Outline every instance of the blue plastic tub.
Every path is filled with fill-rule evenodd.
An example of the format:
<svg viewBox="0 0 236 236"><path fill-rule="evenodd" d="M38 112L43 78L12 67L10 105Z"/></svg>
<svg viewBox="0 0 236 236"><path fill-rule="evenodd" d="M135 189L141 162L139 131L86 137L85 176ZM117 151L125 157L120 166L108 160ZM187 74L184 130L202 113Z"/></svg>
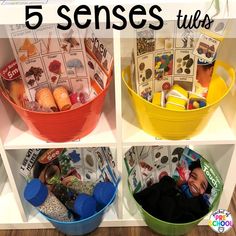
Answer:
<svg viewBox="0 0 236 236"><path fill-rule="evenodd" d="M57 229L63 233L69 235L82 235L87 234L95 230L101 223L103 219L104 215L109 209L110 205L112 204L115 199L117 192L118 188L118 184L117 184L115 193L109 203L102 209L92 216L88 218L81 220L70 222L63 222L55 220L47 216L45 216L54 226Z"/></svg>

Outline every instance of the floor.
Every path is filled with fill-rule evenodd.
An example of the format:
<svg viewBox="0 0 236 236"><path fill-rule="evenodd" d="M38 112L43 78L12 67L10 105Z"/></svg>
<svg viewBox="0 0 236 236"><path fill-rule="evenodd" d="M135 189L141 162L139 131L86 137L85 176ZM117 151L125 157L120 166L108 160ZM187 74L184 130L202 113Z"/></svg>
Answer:
<svg viewBox="0 0 236 236"><path fill-rule="evenodd" d="M113 228L103 228L101 227L86 236L142 236L158 236L158 234L157 234L152 231L147 227L127 227L117 228L119 227ZM38 230L40 229L36 230L0 230L0 236L55 236L63 236L65 235L61 233L56 230L52 229L44 229ZM231 201L230 206L228 210L232 215L234 222L234 227L227 232L221 235L224 236L236 236L236 187ZM189 236L214 236L219 235L219 233L215 233L209 226L198 226L191 232L186 235Z"/></svg>

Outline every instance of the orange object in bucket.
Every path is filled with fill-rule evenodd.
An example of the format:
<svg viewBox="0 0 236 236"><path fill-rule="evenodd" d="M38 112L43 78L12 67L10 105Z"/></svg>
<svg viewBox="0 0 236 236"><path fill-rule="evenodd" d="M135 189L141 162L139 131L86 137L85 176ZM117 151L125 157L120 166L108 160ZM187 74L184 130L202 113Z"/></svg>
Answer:
<svg viewBox="0 0 236 236"><path fill-rule="evenodd" d="M45 108L52 109L50 110L56 111L58 110L54 99L51 91L48 87L44 87L46 88L43 88L37 91L35 97L36 101L40 104L39 105Z"/></svg>
<svg viewBox="0 0 236 236"><path fill-rule="evenodd" d="M76 140L81 138L85 136L91 132L96 126L99 120L102 110L106 94L111 82L112 77L110 77L105 88L99 95L89 102L77 108L70 110L52 113L30 111L23 108L10 101L9 98L2 93L5 98L13 107L22 119L27 125L31 132L37 137L46 141L59 142L63 142Z"/></svg>
<svg viewBox="0 0 236 236"><path fill-rule="evenodd" d="M60 111L62 111L69 110L70 109L72 104L71 104L69 96L67 90L62 86L58 86L60 87L55 88L53 92L53 95L58 106Z"/></svg>

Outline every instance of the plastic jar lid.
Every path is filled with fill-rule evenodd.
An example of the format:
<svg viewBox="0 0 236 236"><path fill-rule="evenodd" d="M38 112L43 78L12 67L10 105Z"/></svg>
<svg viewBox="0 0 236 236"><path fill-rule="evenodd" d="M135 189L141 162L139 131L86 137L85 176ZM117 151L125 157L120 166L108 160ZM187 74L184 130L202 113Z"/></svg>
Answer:
<svg viewBox="0 0 236 236"><path fill-rule="evenodd" d="M36 179L32 179L26 186L24 192L24 198L34 206L36 207L42 205L46 199L48 195L48 190L46 186L38 179L34 178Z"/></svg>
<svg viewBox="0 0 236 236"><path fill-rule="evenodd" d="M95 199L91 196L87 194L81 193L76 199L74 205L74 211L83 219L91 216L96 213L96 203Z"/></svg>
<svg viewBox="0 0 236 236"><path fill-rule="evenodd" d="M114 194L116 189L114 185L110 182L101 182L97 184L96 185L94 189L93 195L97 202L105 206L109 203L112 198Z"/></svg>

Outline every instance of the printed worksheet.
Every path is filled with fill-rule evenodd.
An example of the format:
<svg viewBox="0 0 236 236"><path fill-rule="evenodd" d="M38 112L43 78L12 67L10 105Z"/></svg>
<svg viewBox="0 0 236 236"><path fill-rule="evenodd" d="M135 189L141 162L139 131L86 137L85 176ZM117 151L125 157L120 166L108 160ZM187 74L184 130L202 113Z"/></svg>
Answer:
<svg viewBox="0 0 236 236"><path fill-rule="evenodd" d="M11 45L17 61L26 89L29 101L34 101L36 91L43 87L49 87L51 90L60 85L66 87L69 92L74 92L86 94L89 96L91 89L89 71L84 41L79 30L73 25L69 30L63 31L58 30L55 24L46 24L41 26L38 30L29 30L23 25L11 25L7 26L7 29Z"/></svg>

